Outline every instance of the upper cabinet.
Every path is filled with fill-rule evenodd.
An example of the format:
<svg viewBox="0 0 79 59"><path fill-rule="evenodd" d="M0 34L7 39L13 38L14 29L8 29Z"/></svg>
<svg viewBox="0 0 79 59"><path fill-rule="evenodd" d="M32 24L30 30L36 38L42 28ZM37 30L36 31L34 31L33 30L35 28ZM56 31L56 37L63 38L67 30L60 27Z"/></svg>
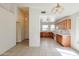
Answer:
<svg viewBox="0 0 79 59"><path fill-rule="evenodd" d="M65 17L67 18L59 19L61 20L57 22L56 25L59 29L71 29L71 18L69 17Z"/></svg>
<svg viewBox="0 0 79 59"><path fill-rule="evenodd" d="M67 29L71 29L71 19L67 19Z"/></svg>

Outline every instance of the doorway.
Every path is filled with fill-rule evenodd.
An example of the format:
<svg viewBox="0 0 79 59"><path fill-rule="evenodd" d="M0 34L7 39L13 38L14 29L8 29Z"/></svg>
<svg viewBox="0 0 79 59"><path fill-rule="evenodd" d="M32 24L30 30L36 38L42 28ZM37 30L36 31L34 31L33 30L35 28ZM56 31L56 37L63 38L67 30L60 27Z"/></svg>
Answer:
<svg viewBox="0 0 79 59"><path fill-rule="evenodd" d="M53 22L53 17L50 15L42 14L44 15L40 15L40 43L42 47L44 47L48 48L48 46L51 48L53 44L53 41L55 38L54 32L55 28L55 24ZM51 46L51 44L52 44L52 45Z"/></svg>
<svg viewBox="0 0 79 59"><path fill-rule="evenodd" d="M28 47L29 47L29 7L19 7L18 10L17 16L18 14L17 18L16 27L16 44L22 44Z"/></svg>

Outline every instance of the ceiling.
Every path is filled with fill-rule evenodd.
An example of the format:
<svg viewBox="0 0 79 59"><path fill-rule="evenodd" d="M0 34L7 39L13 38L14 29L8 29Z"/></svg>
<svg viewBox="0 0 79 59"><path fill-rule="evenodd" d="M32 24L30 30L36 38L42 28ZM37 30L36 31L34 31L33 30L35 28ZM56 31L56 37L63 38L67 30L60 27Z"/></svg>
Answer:
<svg viewBox="0 0 79 59"><path fill-rule="evenodd" d="M61 4L64 8L64 10L61 14L57 15L56 16L57 19L59 19L66 16L71 15L75 13L79 12L79 3L60 3L60 6ZM56 7L56 3L24 3L22 4L17 4L20 6L25 6L35 8L40 9L40 11L44 10L49 14L51 10L55 5ZM53 14L52 12L51 14Z"/></svg>

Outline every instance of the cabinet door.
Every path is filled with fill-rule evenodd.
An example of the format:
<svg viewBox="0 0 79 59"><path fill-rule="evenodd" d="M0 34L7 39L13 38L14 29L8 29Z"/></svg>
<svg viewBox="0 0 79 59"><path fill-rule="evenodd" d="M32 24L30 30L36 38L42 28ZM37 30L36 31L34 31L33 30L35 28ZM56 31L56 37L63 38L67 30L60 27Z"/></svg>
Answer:
<svg viewBox="0 0 79 59"><path fill-rule="evenodd" d="M63 36L62 43L63 46L66 47L70 47L71 45L71 37L69 36Z"/></svg>
<svg viewBox="0 0 79 59"><path fill-rule="evenodd" d="M71 29L71 19L67 19L67 29Z"/></svg>
<svg viewBox="0 0 79 59"><path fill-rule="evenodd" d="M51 32L48 32L49 35L48 36L50 39L52 37Z"/></svg>
<svg viewBox="0 0 79 59"><path fill-rule="evenodd" d="M62 26L63 22L60 22L60 29L64 28L63 27L63 24Z"/></svg>
<svg viewBox="0 0 79 59"><path fill-rule="evenodd" d="M54 39L54 33L50 32L49 31L50 35L50 38Z"/></svg>
<svg viewBox="0 0 79 59"><path fill-rule="evenodd" d="M67 18L64 22L64 29L67 29Z"/></svg>
<svg viewBox="0 0 79 59"><path fill-rule="evenodd" d="M58 43L58 38L59 40L57 33L56 35L56 40Z"/></svg>
<svg viewBox="0 0 79 59"><path fill-rule="evenodd" d="M58 39L59 37L58 41L61 45L62 42L62 36L60 35L58 35Z"/></svg>
<svg viewBox="0 0 79 59"><path fill-rule="evenodd" d="M71 29L71 19L69 19L69 29Z"/></svg>
<svg viewBox="0 0 79 59"><path fill-rule="evenodd" d="M58 26L60 30L60 23L58 23Z"/></svg>
<svg viewBox="0 0 79 59"><path fill-rule="evenodd" d="M57 34L56 35L56 41L61 44L62 42L62 36Z"/></svg>
<svg viewBox="0 0 79 59"><path fill-rule="evenodd" d="M42 39L43 35L43 32L40 32L40 36Z"/></svg>
<svg viewBox="0 0 79 59"><path fill-rule="evenodd" d="M41 38L46 36L46 33L45 32L41 32L40 35Z"/></svg>
<svg viewBox="0 0 79 59"><path fill-rule="evenodd" d="M62 29L66 28L65 27L65 21L62 21Z"/></svg>

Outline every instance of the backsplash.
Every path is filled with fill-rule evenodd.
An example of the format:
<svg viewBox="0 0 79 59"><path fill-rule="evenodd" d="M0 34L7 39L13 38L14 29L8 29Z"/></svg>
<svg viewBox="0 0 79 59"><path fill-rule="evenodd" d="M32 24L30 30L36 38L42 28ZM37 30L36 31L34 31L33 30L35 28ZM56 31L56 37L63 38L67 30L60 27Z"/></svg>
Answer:
<svg viewBox="0 0 79 59"><path fill-rule="evenodd" d="M66 35L70 35L70 32L72 31L65 29L56 29L55 32L61 34Z"/></svg>

